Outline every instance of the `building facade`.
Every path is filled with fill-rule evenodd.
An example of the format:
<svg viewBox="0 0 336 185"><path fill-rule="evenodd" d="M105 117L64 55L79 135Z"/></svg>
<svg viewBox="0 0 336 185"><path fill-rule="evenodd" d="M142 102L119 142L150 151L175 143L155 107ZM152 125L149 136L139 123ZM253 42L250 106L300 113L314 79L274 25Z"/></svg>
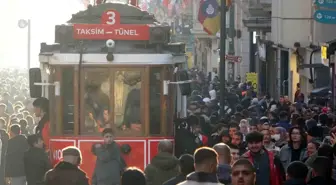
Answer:
<svg viewBox="0 0 336 185"><path fill-rule="evenodd" d="M272 0L272 32L271 40L276 51L276 57L279 68L281 72L278 76L278 79L285 81L287 77L288 83L285 84L288 86L284 95L288 95L293 101L298 82L301 86L301 91L307 96L312 89L328 86L331 84L330 69L327 65L322 65L321 54L319 47L321 44L327 42L336 38L336 32L332 31L336 28L336 25L330 24L322 24L317 22L313 19L316 8L312 1L300 0L290 1L292 0Z"/></svg>
<svg viewBox="0 0 336 185"><path fill-rule="evenodd" d="M233 3L228 10L226 16L227 39L226 40L226 54L233 56L241 57L241 61L239 62L231 60L226 60L226 80L230 82L231 81L236 81L238 77L241 77L244 81L245 77L245 73L249 72L249 33L247 32L247 28L243 26L242 22L242 18L244 15L240 7ZM192 33L195 37L195 51L194 64L199 68L205 72L210 72L216 69L220 72L219 70L220 44L220 35L209 35L203 31L203 26L198 20L198 13L200 4L200 1L193 1L193 17L194 23Z"/></svg>

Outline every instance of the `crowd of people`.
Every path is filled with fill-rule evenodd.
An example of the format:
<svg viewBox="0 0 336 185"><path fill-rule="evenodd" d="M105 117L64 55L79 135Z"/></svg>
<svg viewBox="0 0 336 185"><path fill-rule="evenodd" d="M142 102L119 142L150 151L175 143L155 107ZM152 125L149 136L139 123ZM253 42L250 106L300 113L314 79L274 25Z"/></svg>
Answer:
<svg viewBox="0 0 336 185"><path fill-rule="evenodd" d="M335 116L328 105L306 105L300 92L296 93L298 97L292 103L285 95L277 101L268 96L263 96L255 92L250 82L233 85L226 93L225 117L219 114L218 78L213 78L214 82L207 86L202 85L199 80L193 86L200 89L193 93L188 100L188 118L180 118L175 121L175 144L168 140L159 141L157 154L143 171L135 167L128 167L121 154L119 145L114 141L114 130L110 128L102 129L102 138L104 142L93 145L91 151L97 157L93 175L89 177L80 167L82 159L80 150L75 147L67 147L62 150L62 161L52 167L48 157L49 103L45 98L29 99L27 73L21 71L5 69L1 71L2 86L0 88L1 97L0 106L0 145L1 152L0 184L21 185L86 185L90 184L95 185L209 185L221 184L230 185L336 185L336 137Z"/></svg>

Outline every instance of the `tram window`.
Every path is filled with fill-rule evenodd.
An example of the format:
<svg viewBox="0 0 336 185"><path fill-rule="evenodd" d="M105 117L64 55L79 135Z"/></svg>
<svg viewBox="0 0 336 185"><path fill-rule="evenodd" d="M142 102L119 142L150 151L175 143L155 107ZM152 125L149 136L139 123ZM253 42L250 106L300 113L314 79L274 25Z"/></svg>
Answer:
<svg viewBox="0 0 336 185"><path fill-rule="evenodd" d="M143 126L141 122L141 117L142 117L140 105L141 97L141 71L115 71L114 84L114 125L117 129L116 135L123 136L142 136L142 128Z"/></svg>
<svg viewBox="0 0 336 185"><path fill-rule="evenodd" d="M110 97L110 73L109 69L90 69L92 70L87 69L84 73L85 77L84 88L84 108L85 106L84 115L84 127L82 132L89 134L97 134L101 132L105 128L111 127L109 115L110 109L109 103Z"/></svg>
<svg viewBox="0 0 336 185"><path fill-rule="evenodd" d="M150 68L150 105L149 109L150 115L150 133L151 135L155 135L160 134L161 126L160 121L161 123L161 103L160 99L161 93L161 67Z"/></svg>
<svg viewBox="0 0 336 185"><path fill-rule="evenodd" d="M74 80L73 82L74 69L72 68L63 68L62 71L62 89L61 87L62 93L62 97L63 103L62 102L63 119L62 117L63 131L65 133L73 133L74 127Z"/></svg>

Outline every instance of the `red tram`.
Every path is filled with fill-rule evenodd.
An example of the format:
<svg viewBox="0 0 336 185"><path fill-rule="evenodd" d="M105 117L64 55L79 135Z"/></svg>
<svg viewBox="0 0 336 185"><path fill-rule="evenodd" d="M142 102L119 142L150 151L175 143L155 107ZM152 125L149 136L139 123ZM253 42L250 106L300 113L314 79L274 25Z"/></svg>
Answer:
<svg viewBox="0 0 336 185"><path fill-rule="evenodd" d="M39 56L40 68L30 69L31 97L47 97L50 102L50 147L51 159L54 164L60 160L62 148L69 146L76 146L81 150L83 157L82 168L91 176L95 162L95 158L91 152L91 148L94 143L102 142L101 129L110 127L115 130L116 140L122 147L130 149L123 154L128 166L136 166L143 169L151 160L156 155L158 142L163 139L173 139L173 117L175 113L182 109L184 101L178 86L167 85L169 81L173 81L176 77L175 73L177 68L182 69L187 67L184 43L170 43L170 27L158 23L152 15L132 5L115 3L107 3L94 6L89 6L87 10L73 14L67 25L55 25L55 44L48 45L42 42ZM176 102L182 102L178 106Z"/></svg>

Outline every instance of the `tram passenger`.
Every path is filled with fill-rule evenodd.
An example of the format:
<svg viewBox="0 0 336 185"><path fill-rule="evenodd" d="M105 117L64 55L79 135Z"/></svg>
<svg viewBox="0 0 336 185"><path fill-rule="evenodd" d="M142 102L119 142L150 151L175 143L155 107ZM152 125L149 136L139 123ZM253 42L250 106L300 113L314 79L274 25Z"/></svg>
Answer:
<svg viewBox="0 0 336 185"><path fill-rule="evenodd" d="M128 93L126 101L124 118L123 123L127 128L131 128L133 130L141 130L140 113L141 112L140 109L140 89L133 89Z"/></svg>
<svg viewBox="0 0 336 185"><path fill-rule="evenodd" d="M34 112L35 116L41 118L36 128L35 129L35 134L38 134L43 137L44 145L47 152L49 148L49 129L50 125L49 114L49 100L45 98L37 98L33 103L34 108Z"/></svg>
<svg viewBox="0 0 336 185"><path fill-rule="evenodd" d="M81 164L82 156L81 158L81 153L79 149L75 147L67 147L62 150L62 152L63 160L57 164L54 168L54 169L48 171L45 176L45 185L62 185L60 184L67 185L89 185L88 179L85 172L80 169L79 166Z"/></svg>
<svg viewBox="0 0 336 185"><path fill-rule="evenodd" d="M111 128L107 128L103 130L102 135L104 140L104 144L97 144L93 145L92 150L93 154L97 156L97 160L92 178L92 185L104 185L108 184L113 185L120 185L120 178L122 173L126 167L126 163L125 162L121 155L118 144L114 140L113 130Z"/></svg>
<svg viewBox="0 0 336 185"><path fill-rule="evenodd" d="M105 112L109 113L109 97L101 90L100 85L95 84L91 84L87 86L87 92L85 96L85 103L87 113L86 114L86 129L93 130L99 129L97 130L101 133L104 128L104 124L106 122L104 116Z"/></svg>

